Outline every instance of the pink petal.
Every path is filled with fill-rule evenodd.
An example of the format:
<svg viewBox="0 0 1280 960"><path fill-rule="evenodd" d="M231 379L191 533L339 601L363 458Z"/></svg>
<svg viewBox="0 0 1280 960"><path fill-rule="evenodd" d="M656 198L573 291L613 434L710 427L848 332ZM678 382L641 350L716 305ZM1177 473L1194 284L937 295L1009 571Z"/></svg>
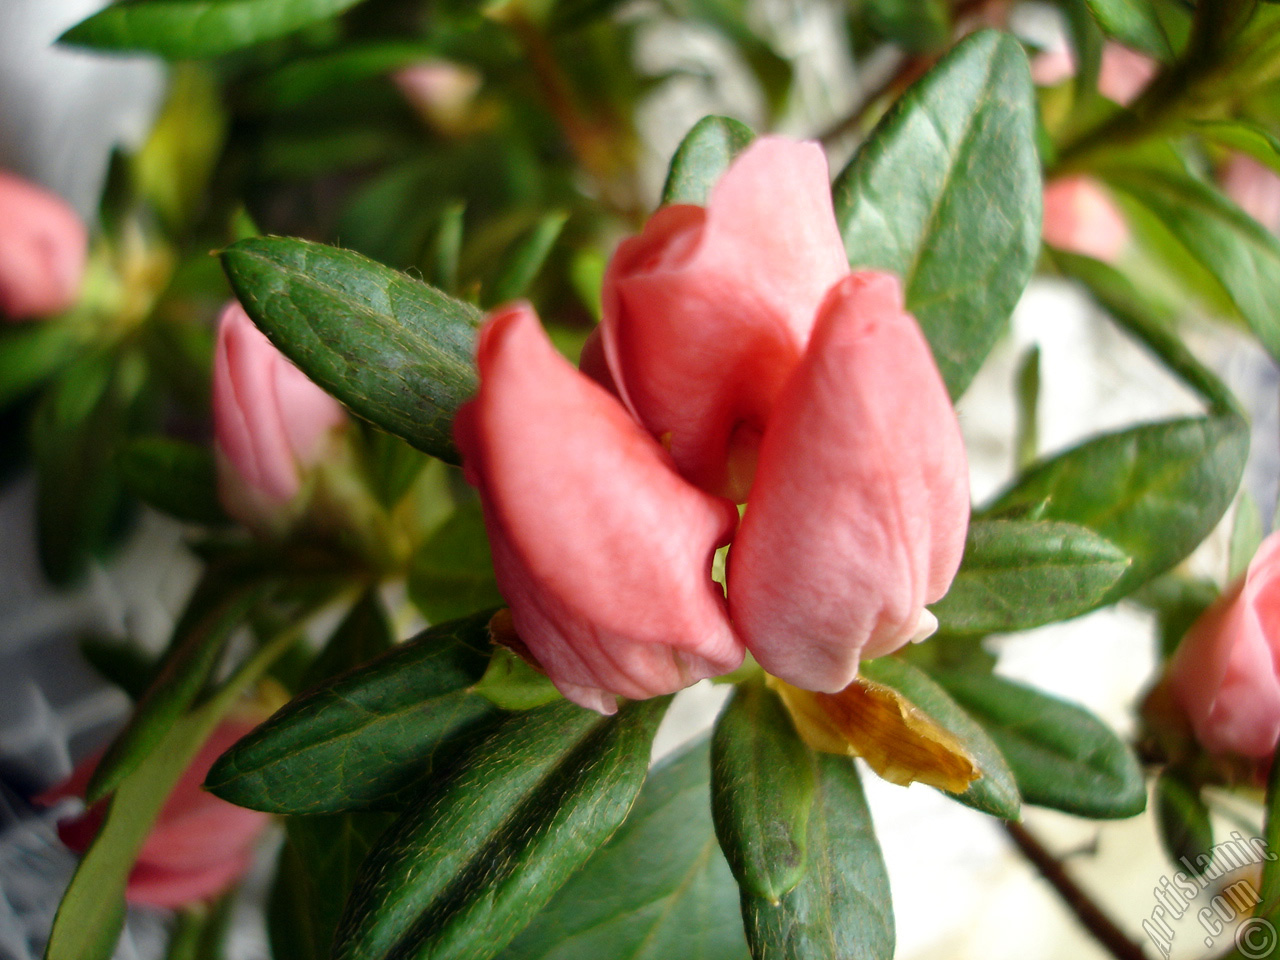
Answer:
<svg viewBox="0 0 1280 960"><path fill-rule="evenodd" d="M1096 181L1084 176L1070 176L1056 179L1046 186L1043 196L1043 238L1046 243L1064 250L1092 257L1105 262L1114 262L1125 249L1130 237L1127 223L1110 197Z"/></svg>
<svg viewBox="0 0 1280 960"><path fill-rule="evenodd" d="M1244 154L1234 154L1221 174L1222 189L1246 212L1273 233L1280 232L1280 175L1258 161Z"/></svg>
<svg viewBox="0 0 1280 960"><path fill-rule="evenodd" d="M248 871L252 864L252 854L245 851L233 851L223 858L197 870L172 870L140 861L130 873L126 889L126 898L130 903L165 909L177 909L199 901L209 900L225 892Z"/></svg>
<svg viewBox="0 0 1280 960"><path fill-rule="evenodd" d="M1116 43L1108 42L1103 47L1098 82L1098 90L1105 97L1123 106L1127 106L1137 99L1158 72L1159 64L1148 56Z"/></svg>
<svg viewBox="0 0 1280 960"><path fill-rule="evenodd" d="M74 304L78 296L86 262L88 239L87 229L76 213L61 198L16 176L0 171L0 316L13 320L45 316L61 312Z"/></svg>
<svg viewBox="0 0 1280 960"><path fill-rule="evenodd" d="M482 384L476 398L461 410L454 427L469 481L479 486L500 589L511 606L516 629L529 651L568 698L594 709L612 713L612 693L638 699L675 691L699 679L735 669L744 651L729 625L720 588L710 577L713 552L730 537L738 515L731 504L705 495L679 478L665 453L605 390L578 372L555 352L529 306L518 304L492 313L481 333L478 356Z"/></svg>
<svg viewBox="0 0 1280 960"><path fill-rule="evenodd" d="M755 451L777 394L801 354L826 289L848 272L848 263L833 214L826 159L818 145L762 137L739 156L714 188L707 208L673 206L657 211L640 236L623 242L609 265L604 284L602 334L606 358L623 399L651 433L665 440L682 475L707 491L741 500L749 488Z"/></svg>
<svg viewBox="0 0 1280 960"><path fill-rule="evenodd" d="M904 311L900 283L888 274L858 273L836 285L821 310L805 357L784 389L764 437L752 497L729 557L729 598L732 620L763 668L791 684L814 691L837 692L853 681L860 658L887 654L914 638L925 608L946 593L961 559L969 514L967 464L956 417L927 344L913 318Z"/></svg>

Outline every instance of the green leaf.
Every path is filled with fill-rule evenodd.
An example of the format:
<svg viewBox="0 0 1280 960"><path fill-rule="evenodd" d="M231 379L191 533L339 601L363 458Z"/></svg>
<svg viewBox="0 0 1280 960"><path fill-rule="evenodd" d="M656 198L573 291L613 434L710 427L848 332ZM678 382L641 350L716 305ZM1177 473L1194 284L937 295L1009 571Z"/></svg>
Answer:
<svg viewBox="0 0 1280 960"><path fill-rule="evenodd" d="M101 50L149 52L170 60L197 59L219 56L260 42L289 34L310 24L332 17L357 4L359 0L174 0L121 0L67 30L58 42Z"/></svg>
<svg viewBox="0 0 1280 960"><path fill-rule="evenodd" d="M81 638L78 644L80 653L92 668L107 681L120 688L132 700L136 701L144 695L156 671L156 664L153 656L129 641L90 635Z"/></svg>
<svg viewBox="0 0 1280 960"><path fill-rule="evenodd" d="M454 463L459 461L451 436L453 414L475 390L477 378L472 357L480 313L473 307L355 253L295 239L257 238L238 242L222 252L223 263L238 298L252 318L309 377L368 420L430 454Z"/></svg>
<svg viewBox="0 0 1280 960"><path fill-rule="evenodd" d="M376 840L394 821L393 815L378 813L348 813L326 816L288 817L285 822L286 835L268 905L268 924L273 960L328 960L338 919L362 861Z"/></svg>
<svg viewBox="0 0 1280 960"><path fill-rule="evenodd" d="M230 522L219 501L215 461L211 451L198 445L162 437L147 437L130 441L119 454L119 467L125 483L133 494L152 507L180 520L192 523L214 526L224 525Z"/></svg>
<svg viewBox="0 0 1280 960"><path fill-rule="evenodd" d="M347 87L391 74L397 69L415 64L440 54L440 45L418 41L393 40L362 43L346 43L342 47L312 56L286 59L268 75L247 84L246 99L250 107L288 112L309 102Z"/></svg>
<svg viewBox="0 0 1280 960"><path fill-rule="evenodd" d="M861 663L860 674L871 680L893 688L940 726L955 736L971 754L981 774L963 794L946 794L970 807L1006 820L1018 819L1020 809L1020 795L1013 774L995 742L977 721L972 717L934 680L917 668L895 657L881 657Z"/></svg>
<svg viewBox="0 0 1280 960"><path fill-rule="evenodd" d="M1215 189L1190 177L1152 169L1109 168L1102 172L1108 183L1145 206L1217 280L1272 358L1280 358L1280 316L1274 306L1280 299L1280 242L1252 218Z"/></svg>
<svg viewBox="0 0 1280 960"><path fill-rule="evenodd" d="M398 808L407 792L433 773L437 750L494 715L492 704L468 689L483 674L488 656L490 611L432 628L359 669L293 700L219 759L206 777L206 787L218 796L240 806L286 814L332 813L368 808Z"/></svg>
<svg viewBox="0 0 1280 960"><path fill-rule="evenodd" d="M950 39L952 25L949 5L941 0L866 0L865 9L869 23L885 38L912 52L929 52L945 47Z"/></svg>
<svg viewBox="0 0 1280 960"><path fill-rule="evenodd" d="M692 204L706 206L711 189L737 156L751 143L755 136L754 132L743 123L726 117L708 116L699 121L687 134L673 156L662 196L662 204Z"/></svg>
<svg viewBox="0 0 1280 960"><path fill-rule="evenodd" d="M362 960L429 955L436 959L489 957L499 951L622 823L644 781L652 738L670 697L626 704L614 717L606 718L566 702L511 716L452 765L447 775L430 784L415 806L383 837L367 859L339 927L333 960Z"/></svg>
<svg viewBox="0 0 1280 960"><path fill-rule="evenodd" d="M1156 578L1134 593L1129 599L1148 608L1157 615L1160 641L1159 653L1164 660L1170 657L1191 626L1220 594L1217 584L1208 580L1187 578L1173 573Z"/></svg>
<svg viewBox="0 0 1280 960"><path fill-rule="evenodd" d="M1146 809L1146 789L1141 767L1130 749L1110 728L1084 709L1009 680L989 674L945 672L934 676L959 704L982 724L1011 768L1023 801L1095 819L1133 817Z"/></svg>
<svg viewBox="0 0 1280 960"><path fill-rule="evenodd" d="M411 600L430 622L438 622L466 615L480 608L497 606L503 603L495 578L491 553L479 501L468 501L458 507L445 523L422 545L415 557L409 574L408 589Z"/></svg>
<svg viewBox="0 0 1280 960"><path fill-rule="evenodd" d="M1130 565L1129 557L1113 543L1083 527L1068 523L1006 520L976 520L970 524L962 565L947 595L931 608L944 630L956 633L986 633L1022 630L1074 617L1097 607Z"/></svg>
<svg viewBox="0 0 1280 960"><path fill-rule="evenodd" d="M485 298L491 306L497 306L519 298L525 294L529 286L542 268L568 220L568 213L557 211L543 216L528 233L519 241L508 255L502 269Z"/></svg>
<svg viewBox="0 0 1280 960"><path fill-rule="evenodd" d="M102 757L86 790L86 800L92 803L108 794L155 749L175 722L192 706L218 660L230 635L246 621L249 612L275 589L275 585L236 578L223 579L221 570L211 567L195 591L175 629L173 638L146 693L138 702L125 728L118 734Z"/></svg>
<svg viewBox="0 0 1280 960"><path fill-rule="evenodd" d="M984 511L984 515L1035 515L1038 519L1063 521L1084 526L1105 537L1132 558L1132 565L1105 596L1105 602L1117 600L1185 558L1211 531L1224 514L1238 488L1248 450L1248 427L1240 417L1188 418L1148 424L1097 437L1032 467Z"/></svg>
<svg viewBox="0 0 1280 960"><path fill-rule="evenodd" d="M1003 330L1033 270L1040 243L1042 182L1036 144L1036 109L1025 54L1012 36L985 30L966 38L893 106L836 181L834 192L836 215L852 267L889 270L903 279L907 306L921 324L953 399L963 392Z"/></svg>
<svg viewBox="0 0 1280 960"><path fill-rule="evenodd" d="M1039 406L1041 382L1041 357L1039 344L1034 344L1025 351L1016 374L1017 423L1015 437L1015 461L1020 470L1037 459L1039 451Z"/></svg>
<svg viewBox="0 0 1280 960"><path fill-rule="evenodd" d="M1271 855L1280 852L1280 763L1273 758L1268 778L1265 800L1266 817L1264 825L1263 838ZM1263 864L1259 894L1262 901L1256 914L1262 916L1274 916L1280 908L1280 856L1268 857Z"/></svg>
<svg viewBox="0 0 1280 960"><path fill-rule="evenodd" d="M712 748L712 808L717 837L739 885L752 896L775 903L801 881L806 867L806 831L814 790L814 771L807 751L780 699L759 681L739 685L716 725Z"/></svg>
<svg viewBox="0 0 1280 960"><path fill-rule="evenodd" d="M0 333L0 411L7 408L53 374L72 357L75 349L75 339L68 324L53 321L13 325Z"/></svg>
<svg viewBox="0 0 1280 960"><path fill-rule="evenodd" d="M338 675L354 669L395 648L394 635L376 588L369 588L351 608L326 643L323 649L310 665L301 680L301 687L308 690Z"/></svg>
<svg viewBox="0 0 1280 960"><path fill-rule="evenodd" d="M1161 60L1169 60L1173 52L1168 34L1153 0L1085 0L1105 34L1121 43Z"/></svg>
<svg viewBox="0 0 1280 960"><path fill-rule="evenodd" d="M1264 537L1264 532L1261 514L1255 501L1247 492L1242 492L1234 515L1229 547L1228 583L1244 575L1252 559Z"/></svg>
<svg viewBox="0 0 1280 960"><path fill-rule="evenodd" d="M614 836L567 883L500 956L502 960L597 960L624 956L630 960L746 960L747 948L742 929L738 889L717 844L708 805L708 742L705 738L685 752L660 764L650 774L630 814Z"/></svg>
<svg viewBox="0 0 1280 960"><path fill-rule="evenodd" d="M1227 120L1186 121L1185 126L1186 131L1203 137L1227 148L1245 153L1280 174L1280 140L1263 126L1248 120L1234 118Z"/></svg>
<svg viewBox="0 0 1280 960"><path fill-rule="evenodd" d="M775 903L742 889L742 914L753 958L840 958L844 960L892 960L896 940L888 876L856 769L850 759L827 754L809 754L814 767L814 793L807 826L808 865L799 884Z"/></svg>
<svg viewBox="0 0 1280 960"><path fill-rule="evenodd" d="M471 689L474 693L484 697L503 710L526 710L545 705L561 698L559 692L546 674L535 668L522 657L505 647L496 645L485 674Z"/></svg>
<svg viewBox="0 0 1280 960"><path fill-rule="evenodd" d="M1161 843L1171 863L1185 867L1196 877L1210 867L1213 857L1213 834L1210 812L1193 784L1187 781L1179 771L1167 768L1157 779L1154 796L1156 820Z"/></svg>

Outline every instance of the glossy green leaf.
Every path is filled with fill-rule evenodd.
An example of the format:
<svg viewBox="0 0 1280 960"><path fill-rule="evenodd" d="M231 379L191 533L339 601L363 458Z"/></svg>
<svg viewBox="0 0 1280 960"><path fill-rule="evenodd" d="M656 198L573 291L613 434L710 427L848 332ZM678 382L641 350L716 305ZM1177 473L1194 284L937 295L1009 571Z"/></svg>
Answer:
<svg viewBox="0 0 1280 960"><path fill-rule="evenodd" d="M1106 34L1121 43L1159 59L1168 60L1172 54L1170 39L1153 0L1085 0L1091 11Z"/></svg>
<svg viewBox="0 0 1280 960"><path fill-rule="evenodd" d="M214 57L287 34L345 11L362 0L172 0L121 0L71 28L59 38L59 42L101 50L149 52L173 61Z"/></svg>
<svg viewBox="0 0 1280 960"><path fill-rule="evenodd" d="M420 547L411 567L408 584L410 598L429 621L440 622L469 614L477 609L502 605L503 599L496 584L491 553L479 501L470 501L459 506L444 524Z"/></svg>
<svg viewBox="0 0 1280 960"><path fill-rule="evenodd" d="M1131 750L1108 726L1084 709L1009 680L989 674L969 673L939 673L934 676L957 702L982 724L1011 768L1023 801L1095 819L1133 817L1146 809L1146 790L1142 770Z"/></svg>
<svg viewBox="0 0 1280 960"><path fill-rule="evenodd" d="M474 391L477 380L473 359L474 341L480 317L477 310L413 279L352 252L295 239L257 238L236 243L222 252L223 263L240 302L280 349L315 381L363 417L426 452L452 462L459 462L451 435L453 413Z"/></svg>
<svg viewBox="0 0 1280 960"><path fill-rule="evenodd" d="M775 903L800 882L806 867L806 833L814 791L814 774L810 757L780 699L759 681L740 685L716 724L712 747L712 808L717 837L739 885L753 896Z"/></svg>
<svg viewBox="0 0 1280 960"><path fill-rule="evenodd" d="M943 630L958 633L985 633L1021 630L1078 616L1098 606L1130 565L1130 559L1115 544L1083 527L1067 523L1005 520L976 520L970 525L962 565L946 596L931 607Z"/></svg>
<svg viewBox="0 0 1280 960"><path fill-rule="evenodd" d="M147 437L132 441L119 453L119 466L125 483L133 494L148 505L177 519L203 525L225 525L229 520L219 501L215 461L211 450L191 443L160 437Z"/></svg>
<svg viewBox="0 0 1280 960"><path fill-rule="evenodd" d="M470 689L503 710L526 710L545 705L561 699L561 695L548 676L510 649L496 644L484 676Z"/></svg>
<svg viewBox="0 0 1280 960"><path fill-rule="evenodd" d="M731 164L734 158L746 148L756 136L744 123L726 117L708 116L699 121L684 138L672 159L662 196L662 204L692 204L705 206L708 201L711 189Z"/></svg>
<svg viewBox="0 0 1280 960"><path fill-rule="evenodd" d="M628 703L609 719L566 702L511 716L453 763L447 775L430 784L411 810L378 842L362 869L337 934L334 960L376 960L425 956L474 960L498 953L622 822L646 777L651 741L670 698Z"/></svg>
<svg viewBox="0 0 1280 960"><path fill-rule="evenodd" d="M1036 109L1025 55L1019 43L1007 34L984 30L965 39L894 105L835 182L836 215L852 267L894 271L904 282L907 306L921 324L953 399L963 392L1001 333L1033 270L1040 243L1042 184L1036 142Z"/></svg>
<svg viewBox="0 0 1280 960"><path fill-rule="evenodd" d="M709 759L708 741L704 739L687 751L658 765L650 774L630 814L614 836L563 887L500 956L501 960L595 960L624 957L633 960L747 960L747 947L742 929L738 889L716 842L708 803Z"/></svg>
<svg viewBox="0 0 1280 960"><path fill-rule="evenodd" d="M1208 870L1213 858L1213 830L1209 811L1195 786L1186 780L1179 771L1170 769L1162 772L1157 780L1154 795L1156 821L1161 843L1171 863L1187 869L1190 874L1198 876Z"/></svg>
<svg viewBox="0 0 1280 960"><path fill-rule="evenodd" d="M1280 241L1215 189L1195 179L1152 169L1111 168L1104 171L1107 183L1129 195L1152 212L1220 284L1262 344L1273 357L1280 357L1280 315L1274 307L1280 300Z"/></svg>
<svg viewBox="0 0 1280 960"><path fill-rule="evenodd" d="M800 883L776 903L743 890L741 903L746 934L755 960L778 958L840 958L844 960L891 960L894 953L895 935L891 894L887 873L856 769L849 758L825 754L810 754L814 769L814 792L807 832L808 863Z"/></svg>
<svg viewBox="0 0 1280 960"><path fill-rule="evenodd" d="M568 219L568 213L557 211L544 215L526 235L522 237L508 254L502 269L485 298L491 306L497 306L522 297L546 262Z"/></svg>
<svg viewBox="0 0 1280 960"><path fill-rule="evenodd" d="M93 802L107 795L160 743L174 723L192 706L208 679L232 633L244 623L251 609L271 594L276 585L237 578L224 579L221 570L210 569L198 586L174 630L173 638L147 691L138 702L126 726L115 738L99 762L86 791L87 801Z"/></svg>
<svg viewBox="0 0 1280 960"><path fill-rule="evenodd" d="M398 808L415 785L433 773L436 753L442 746L492 717L495 711L489 701L470 692L469 687L482 676L488 659L490 611L432 628L363 667L295 699L221 757L208 774L206 788L237 805L279 813L298 814L331 813L368 808Z"/></svg>
<svg viewBox="0 0 1280 960"><path fill-rule="evenodd" d="M285 837L268 906L268 924L273 960L329 960L337 922L361 864L372 845L394 820L394 815L380 813L348 813L325 816L288 817L285 821Z"/></svg>
<svg viewBox="0 0 1280 960"><path fill-rule="evenodd" d="M1186 557L1211 531L1224 514L1238 488L1248 450L1248 427L1242 419L1230 415L1207 418L1187 418L1139 426L1094 438L1030 468L984 512L988 515L1032 515L1041 520L1058 520L1081 525L1106 538L1132 558L1132 565L1106 595L1107 602L1121 598Z"/></svg>
<svg viewBox="0 0 1280 960"><path fill-rule="evenodd" d="M891 687L922 711L936 723L956 737L972 756L981 775L963 794L946 794L970 807L1006 820L1018 819L1020 809L1020 796L1014 776L994 739L933 679L915 666L895 657L883 657L862 662L859 672L868 679Z"/></svg>

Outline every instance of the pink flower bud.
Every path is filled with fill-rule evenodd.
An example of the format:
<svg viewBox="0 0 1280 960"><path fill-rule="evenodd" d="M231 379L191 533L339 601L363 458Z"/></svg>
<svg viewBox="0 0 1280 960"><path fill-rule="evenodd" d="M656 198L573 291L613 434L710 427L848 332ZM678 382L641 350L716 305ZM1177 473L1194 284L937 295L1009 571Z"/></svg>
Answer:
<svg viewBox="0 0 1280 960"><path fill-rule="evenodd" d="M1200 743L1210 751L1260 759L1272 757L1280 737L1280 532L1271 534L1258 549L1244 576L1236 582L1193 624L1179 646L1169 667L1168 681L1174 702L1185 712Z"/></svg>
<svg viewBox="0 0 1280 960"><path fill-rule="evenodd" d="M756 449L777 395L803 351L818 307L830 286L849 272L848 262L833 213L826 160L818 144L761 137L739 156L712 190L707 208L678 204L658 210L640 236L622 242L609 265L604 284L602 333L605 356L624 402L651 433L664 440L683 476L709 492L742 501L751 483Z"/></svg>
<svg viewBox="0 0 1280 960"><path fill-rule="evenodd" d="M1245 154L1234 154L1220 174L1223 191L1246 212L1273 233L1280 233L1280 175L1260 162Z"/></svg>
<svg viewBox="0 0 1280 960"><path fill-rule="evenodd" d="M0 171L0 314L11 321L55 314L72 306L78 297L87 255L87 229L77 214L60 198L16 176Z"/></svg>
<svg viewBox="0 0 1280 960"><path fill-rule="evenodd" d="M267 814L235 806L201 789L203 780L215 760L254 727L246 722L225 721L210 736L171 793L137 858L128 879L126 898L132 903L173 909L220 895L243 875L251 864L254 845L271 818ZM74 852L83 853L100 830L108 801L102 801L78 816L58 822L61 840ZM36 799L43 804L51 804L68 797L82 796L100 757L92 757L77 768L66 782Z"/></svg>
<svg viewBox="0 0 1280 960"><path fill-rule="evenodd" d="M711 575L712 554L731 537L738 516L732 504L700 492L677 476L665 451L630 418L618 401L556 354L528 304L516 304L492 313L479 336L478 359L481 380L478 396L459 411L454 429L469 481L479 488L500 590L510 605L519 637L566 698L608 714L616 709L612 694L643 699L678 690L700 679L736 669L745 654L727 619L723 594Z"/></svg>
<svg viewBox="0 0 1280 960"><path fill-rule="evenodd" d="M282 511L301 490L304 470L323 459L331 432L347 420L340 404L312 382L272 345L234 300L226 306L220 318L213 376L213 408L216 450L219 467L219 494L229 514L252 527L275 528Z"/></svg>
<svg viewBox="0 0 1280 960"><path fill-rule="evenodd" d="M1105 262L1115 262L1127 246L1130 235L1127 223L1106 191L1093 179L1083 176L1068 176L1053 180L1046 186L1043 196L1043 240L1050 245L1066 251L1086 255Z"/></svg>
<svg viewBox="0 0 1280 960"><path fill-rule="evenodd" d="M1103 48L1098 79L1098 90L1105 97L1123 106L1128 106L1138 98L1158 72L1159 64L1148 56L1116 43L1108 41Z"/></svg>
<svg viewBox="0 0 1280 960"><path fill-rule="evenodd" d="M442 59L431 59L402 68L393 74L392 79L405 98L426 121L446 132L458 132L483 82L481 74L473 68Z"/></svg>
<svg viewBox="0 0 1280 960"><path fill-rule="evenodd" d="M758 661L772 674L809 691L837 692L854 680L860 659L883 655L932 632L937 623L924 607L944 596L960 564L969 516L967 463L957 420L928 345L914 319L905 312L899 280L883 273L856 273L836 286L825 301L803 360L782 391L763 439L752 497L729 555L728 592L733 623Z"/></svg>

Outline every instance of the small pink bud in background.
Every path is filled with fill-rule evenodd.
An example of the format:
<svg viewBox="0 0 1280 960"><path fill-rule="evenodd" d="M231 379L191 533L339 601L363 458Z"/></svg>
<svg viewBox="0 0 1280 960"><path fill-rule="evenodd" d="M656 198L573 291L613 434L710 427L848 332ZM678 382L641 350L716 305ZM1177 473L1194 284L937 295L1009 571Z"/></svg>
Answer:
<svg viewBox="0 0 1280 960"><path fill-rule="evenodd" d="M46 316L61 312L74 304L78 296L85 266L88 238L86 227L75 212L60 198L39 187L13 175L0 171L0 314L11 321Z"/></svg>
<svg viewBox="0 0 1280 960"><path fill-rule="evenodd" d="M1220 180L1223 191L1246 212L1274 234L1280 232L1280 174L1246 154L1234 154L1220 173Z"/></svg>
<svg viewBox="0 0 1280 960"><path fill-rule="evenodd" d="M234 300L225 307L219 321L213 378L213 411L220 497L229 514L252 528L277 529L281 515L302 488L304 471L325 457L332 431L347 421L342 405L313 383L271 344Z"/></svg>
<svg viewBox="0 0 1280 960"><path fill-rule="evenodd" d="M1076 72L1075 60L1070 50L1064 45L1057 45L1038 54L1031 60L1031 75L1034 83L1039 86L1056 86L1072 78Z"/></svg>
<svg viewBox="0 0 1280 960"><path fill-rule="evenodd" d="M605 356L621 396L638 420L667 445L683 477L708 492L742 502L750 486L757 447L776 396L802 354L818 307L830 286L849 272L848 259L834 218L826 158L818 145L762 136L743 152L712 190L707 207L673 205L657 210L640 235L622 242L605 273L601 332Z"/></svg>
<svg viewBox="0 0 1280 960"><path fill-rule="evenodd" d="M480 385L477 397L459 410L454 429L469 481L479 489L499 587L511 608L516 632L534 659L568 699L607 714L615 711L614 694L640 699L673 692L703 678L728 672L740 665L745 651L728 623L723 594L711 575L713 553L731 537L738 518L734 505L701 492L678 477L666 452L632 420L619 401L556 354L529 305L520 303L492 312L481 331L478 348Z"/></svg>
<svg viewBox="0 0 1280 960"><path fill-rule="evenodd" d="M271 819L268 814L235 806L201 789L204 778L216 759L254 727L248 722L225 721L210 736L171 793L139 854L127 881L126 898L132 903L172 909L218 896L244 875L251 864L254 844ZM58 822L61 840L73 851L83 854L101 828L108 801L103 801L78 816ZM78 766L66 782L36 799L47 806L67 797L82 796L99 758L93 757Z"/></svg>
<svg viewBox="0 0 1280 960"><path fill-rule="evenodd" d="M482 74L473 68L442 59L424 61L398 70L392 76L393 81L409 103L427 123L447 133L458 133L465 124L466 117L483 83Z"/></svg>
<svg viewBox="0 0 1280 960"><path fill-rule="evenodd" d="M1243 577L1236 582L1193 624L1179 646L1168 668L1168 683L1174 702L1185 712L1200 743L1211 752L1260 759L1272 757L1280 737L1280 533L1272 533L1260 546Z"/></svg>
<svg viewBox="0 0 1280 960"><path fill-rule="evenodd" d="M1055 179L1046 186L1043 195L1043 240L1050 245L1066 251L1086 255L1105 262L1113 262L1121 255L1129 241L1129 228L1114 202L1102 186L1091 178L1076 175Z"/></svg>
<svg viewBox="0 0 1280 960"><path fill-rule="evenodd" d="M960 564L970 514L967 462L957 418L928 345L913 317L905 311L900 282L890 274L861 272L836 285L822 306L805 356L784 387L762 442L755 486L729 557L728 592L732 621L758 662L771 674L804 689L835 693L854 680L860 659L885 655L932 632L937 622L924 607L945 595Z"/></svg>
<svg viewBox="0 0 1280 960"><path fill-rule="evenodd" d="M1098 90L1105 97L1123 106L1127 106L1134 102L1150 83L1159 70L1159 63L1146 55L1114 42L1107 42L1103 48L1098 80Z"/></svg>

